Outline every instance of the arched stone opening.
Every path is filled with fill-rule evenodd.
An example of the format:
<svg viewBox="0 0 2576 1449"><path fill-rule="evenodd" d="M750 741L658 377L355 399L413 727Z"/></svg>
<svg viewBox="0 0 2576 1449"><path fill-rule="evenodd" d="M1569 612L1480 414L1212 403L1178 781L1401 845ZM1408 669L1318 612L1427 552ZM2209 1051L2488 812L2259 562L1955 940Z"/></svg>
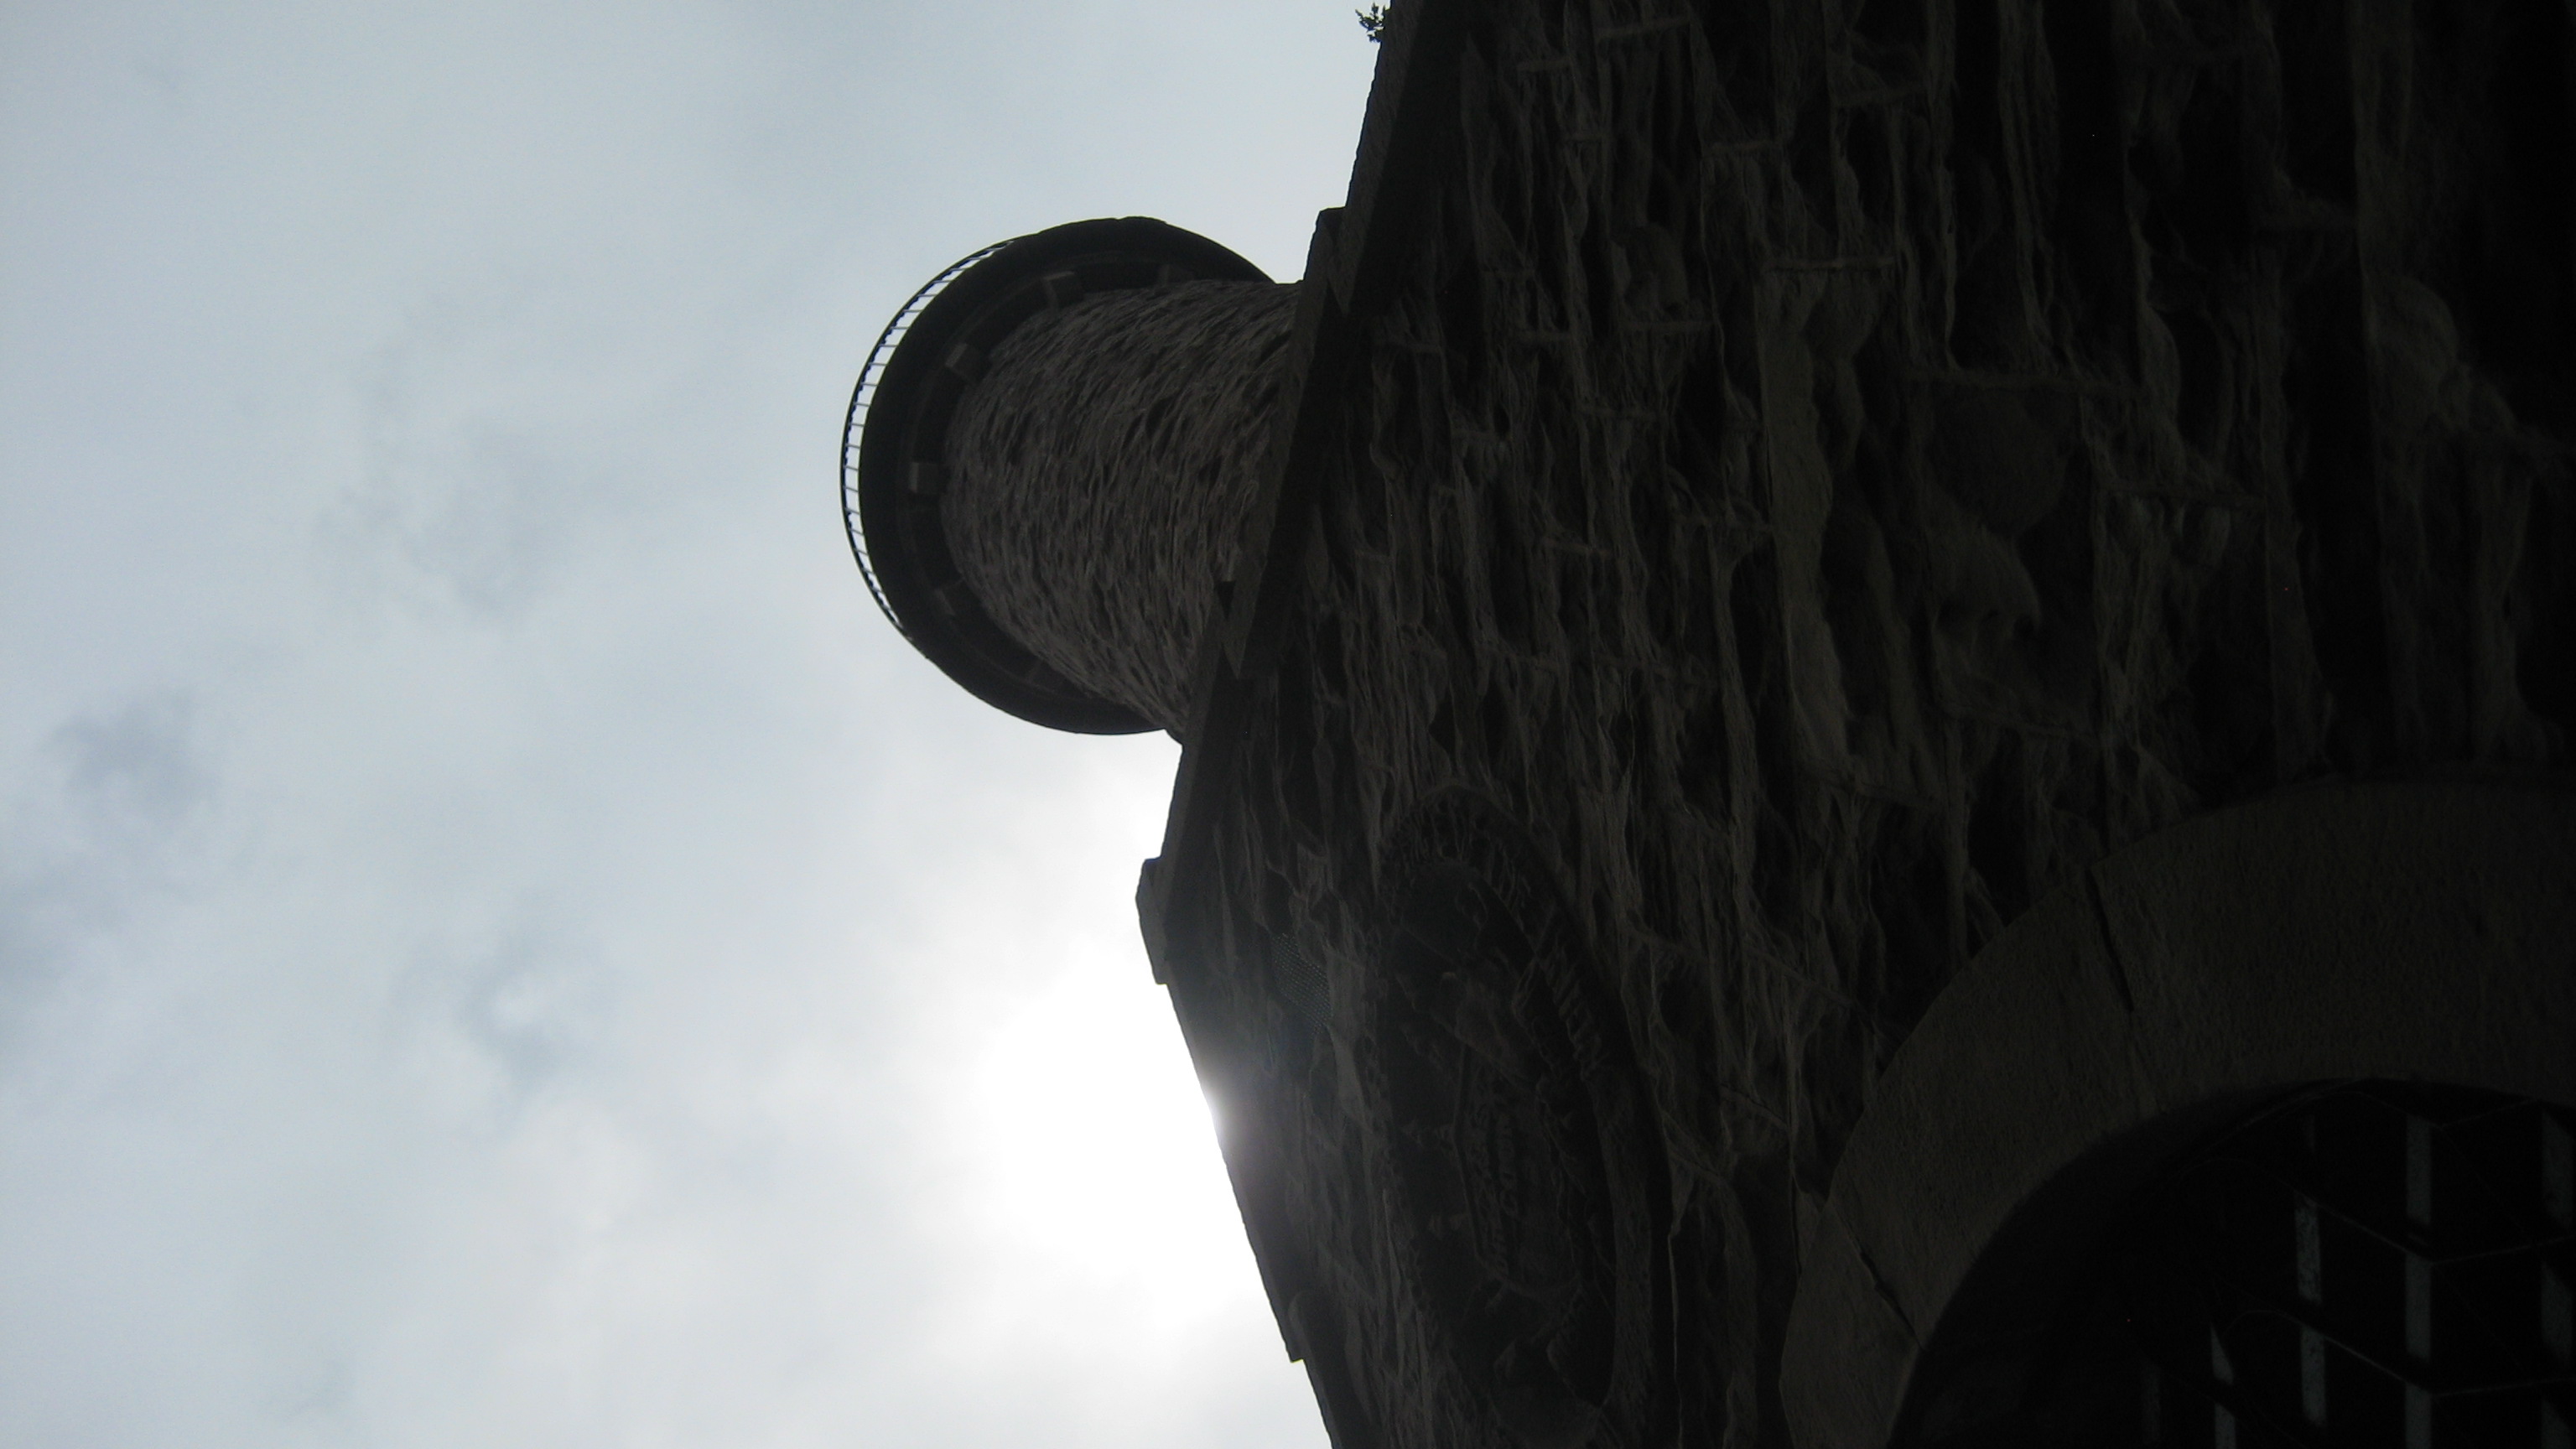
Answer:
<svg viewBox="0 0 2576 1449"><path fill-rule="evenodd" d="M2166 1157L2090 1237L2042 1222L2060 1193L2044 1193L1988 1250L1925 1347L1895 1437L1903 1445L2128 1445L2253 1449L2322 1444L2427 1449L2440 1445L2565 1445L2575 1405L2569 1259L2576 1246L2576 1169L2567 1111L2529 1098L2435 1084L2376 1081L2312 1085L2264 1102L2168 1157L2174 1132L2157 1125L2069 1170L2077 1177L2122 1177Z"/></svg>
<svg viewBox="0 0 2576 1449"><path fill-rule="evenodd" d="M1808 1240L1782 1357L1782 1401L1803 1449L1874 1449L1941 1442L2054 1443L2054 1427L2013 1418L2082 1376L2073 1365L2082 1314L2134 1228L2203 1154L2318 1102L2375 1102L2396 1113L2400 1167L2409 1115L2437 1128L2491 1106L2532 1115L2531 1172L2545 1167L2542 1126L2576 1105L2576 813L2564 781L2528 778L2341 784L2297 791L2189 822L2114 855L2028 913L1944 991L1877 1083ZM2281 1421L2273 1398L2263 1423L2285 1443L2367 1443L2308 1425L2304 1399ZM2380 1390L2397 1395L2392 1444L2445 1442L2406 1438L2404 1374L2386 1374ZM2390 1170L2356 1147L2326 1173ZM2246 1243L2298 1233L2294 1204ZM2251 1399L2236 1417L2240 1449L2256 1443ZM2215 1417L2175 1443L2220 1443ZM2296 1308L2296 1241L2286 1267ZM2097 1388L2118 1374L2094 1363Z"/></svg>

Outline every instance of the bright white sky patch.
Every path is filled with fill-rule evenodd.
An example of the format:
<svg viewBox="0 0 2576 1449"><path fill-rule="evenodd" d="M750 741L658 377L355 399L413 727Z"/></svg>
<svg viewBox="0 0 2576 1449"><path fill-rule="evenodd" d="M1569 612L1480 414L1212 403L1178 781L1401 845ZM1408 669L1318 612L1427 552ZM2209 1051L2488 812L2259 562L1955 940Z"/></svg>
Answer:
<svg viewBox="0 0 2576 1449"><path fill-rule="evenodd" d="M1059 737L995 714L946 683L873 615L838 532L837 430L853 372L888 312L938 267L985 241L1088 215L1160 214L1294 276L1315 210L1341 200L1373 55L1343 5L562 3L355 7L217 2L0 9L0 573L0 1434L0 1443L82 1446L1320 1445L1304 1377L1281 1354L1165 996L1149 983L1130 904L1138 861L1155 848L1175 754L1168 740Z"/></svg>

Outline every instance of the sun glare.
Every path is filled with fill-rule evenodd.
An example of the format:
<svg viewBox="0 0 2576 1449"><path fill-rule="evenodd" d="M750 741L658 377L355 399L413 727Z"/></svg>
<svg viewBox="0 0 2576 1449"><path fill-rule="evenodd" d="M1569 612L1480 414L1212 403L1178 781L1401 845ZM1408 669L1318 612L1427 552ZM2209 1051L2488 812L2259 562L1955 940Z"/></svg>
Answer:
<svg viewBox="0 0 2576 1449"><path fill-rule="evenodd" d="M1060 1273L1138 1293L1164 1313L1183 1313L1231 1291L1211 1282L1248 1272L1241 1233L1216 1143L1213 1112L1199 1086L1162 993L1138 983L1119 990L1108 983L1104 962L1076 960L989 1033L972 1073L968 1121L989 1231Z"/></svg>

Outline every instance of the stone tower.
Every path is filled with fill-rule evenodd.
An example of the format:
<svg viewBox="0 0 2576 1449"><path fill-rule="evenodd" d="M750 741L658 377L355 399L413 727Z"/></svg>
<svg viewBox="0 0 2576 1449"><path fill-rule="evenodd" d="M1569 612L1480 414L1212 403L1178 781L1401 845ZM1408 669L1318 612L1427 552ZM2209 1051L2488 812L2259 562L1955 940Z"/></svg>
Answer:
<svg viewBox="0 0 2576 1449"><path fill-rule="evenodd" d="M1267 452L1292 329L1296 287L1276 284L1221 245L1147 218L1077 222L985 249L948 270L907 304L869 362L845 450L845 502L857 555L889 616L928 657L978 697L1036 723L1095 734L1181 728L1188 712L1192 652L1216 608Z"/></svg>
<svg viewBox="0 0 2576 1449"><path fill-rule="evenodd" d="M1222 1147L1274 1308L1339 1446L2567 1445L2576 1408L2576 216L2576 35L2559 0L1701 0L1410 0L1393 10L1348 203L1321 216L1303 280L1277 287L1217 245L1145 220L1077 223L982 252L924 288L862 375L846 487L860 559L905 635L980 698L1060 729L1171 729L1186 747L1165 844L1138 891L1147 946L1225 1126Z"/></svg>

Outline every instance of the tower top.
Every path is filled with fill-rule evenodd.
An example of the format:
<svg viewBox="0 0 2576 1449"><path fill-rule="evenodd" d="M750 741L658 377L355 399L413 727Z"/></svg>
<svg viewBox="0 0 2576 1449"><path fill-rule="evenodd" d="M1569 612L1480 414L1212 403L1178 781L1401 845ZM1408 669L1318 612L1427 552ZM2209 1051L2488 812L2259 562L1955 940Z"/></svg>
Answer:
<svg viewBox="0 0 2576 1449"><path fill-rule="evenodd" d="M1082 299L1191 281L1268 282L1255 265L1213 241L1148 217L1074 222L988 246L949 266L913 295L880 335L854 389L843 440L843 505L851 547L876 602L903 635L953 680L989 704L1035 723L1081 733L1132 733L1157 727L1155 721L1074 681L1003 627L969 583L953 551L941 501L949 489L949 425L997 347L1024 322Z"/></svg>

